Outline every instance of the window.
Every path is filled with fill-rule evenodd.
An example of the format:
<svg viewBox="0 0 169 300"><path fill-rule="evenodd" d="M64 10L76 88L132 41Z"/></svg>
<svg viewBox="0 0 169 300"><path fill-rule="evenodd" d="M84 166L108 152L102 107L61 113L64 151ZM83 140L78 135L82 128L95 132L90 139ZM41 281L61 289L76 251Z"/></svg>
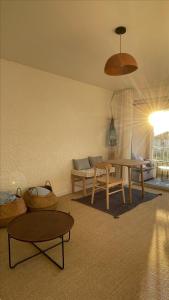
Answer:
<svg viewBox="0 0 169 300"><path fill-rule="evenodd" d="M152 149L153 159L160 161L167 162L169 162L169 110L165 110L167 111L159 111L152 113L149 117L150 124L153 126L153 130L154 134L153 141Z"/></svg>

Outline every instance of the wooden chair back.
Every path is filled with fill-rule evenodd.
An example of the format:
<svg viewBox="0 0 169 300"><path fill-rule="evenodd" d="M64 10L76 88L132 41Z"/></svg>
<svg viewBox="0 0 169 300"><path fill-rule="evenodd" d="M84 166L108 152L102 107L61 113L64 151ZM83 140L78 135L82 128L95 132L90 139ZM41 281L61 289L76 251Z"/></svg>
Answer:
<svg viewBox="0 0 169 300"><path fill-rule="evenodd" d="M104 162L99 163L95 164L94 170L95 170L94 174L94 178L96 182L99 180L99 177L104 177L102 176L106 177L106 180L105 185L108 186L109 181L110 171L112 167L112 165L108 163ZM97 169L104 170L105 170L105 172L99 176L96 176L97 172Z"/></svg>

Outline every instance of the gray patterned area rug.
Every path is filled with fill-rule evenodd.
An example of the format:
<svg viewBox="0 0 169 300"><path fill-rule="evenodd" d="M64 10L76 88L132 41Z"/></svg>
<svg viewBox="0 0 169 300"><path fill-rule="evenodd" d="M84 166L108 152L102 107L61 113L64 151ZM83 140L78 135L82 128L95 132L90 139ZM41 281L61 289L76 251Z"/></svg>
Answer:
<svg viewBox="0 0 169 300"><path fill-rule="evenodd" d="M145 181L145 185L148 186L162 189L169 190L169 179L166 179L162 180L159 178L155 178L153 179L152 179Z"/></svg>
<svg viewBox="0 0 169 300"><path fill-rule="evenodd" d="M129 203L128 196L128 188L125 188L125 197L126 203L124 204L122 203L121 194L122 193L118 193L110 195L110 208L108 211L106 208L106 195L104 191L99 192L95 193L95 200L93 205L91 205L91 195L77 199L72 199L72 200L102 211L112 215L115 218L117 218L122 214L133 209L138 205L142 203L150 201L157 197L158 196L163 194L159 193L156 193L158 194L146 192L144 194L144 199L142 199L141 190L136 189L132 189L132 204Z"/></svg>

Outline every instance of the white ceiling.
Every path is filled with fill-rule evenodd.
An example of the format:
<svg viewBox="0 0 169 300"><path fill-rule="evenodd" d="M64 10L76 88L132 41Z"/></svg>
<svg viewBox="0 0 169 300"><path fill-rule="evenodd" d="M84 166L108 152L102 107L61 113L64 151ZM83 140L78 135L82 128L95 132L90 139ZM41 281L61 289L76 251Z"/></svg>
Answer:
<svg viewBox="0 0 169 300"><path fill-rule="evenodd" d="M18 1L1 1L1 57L57 74L105 88L112 89L119 89L133 86L137 88L142 88L169 83L169 1L162 0L146 1L92 1L70 1L51 1L47 0L37 1ZM139 69L132 74L115 77L104 74L104 66L107 59L112 55L119 51L119 37L111 30L120 25L127 26L127 32L122 38L122 52L127 52L134 56L138 63Z"/></svg>

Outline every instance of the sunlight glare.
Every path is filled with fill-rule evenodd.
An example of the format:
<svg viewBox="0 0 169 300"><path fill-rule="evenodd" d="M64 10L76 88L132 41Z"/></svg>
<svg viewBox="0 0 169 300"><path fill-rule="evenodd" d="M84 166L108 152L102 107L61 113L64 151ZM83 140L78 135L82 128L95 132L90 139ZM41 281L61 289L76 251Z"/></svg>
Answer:
<svg viewBox="0 0 169 300"><path fill-rule="evenodd" d="M169 111L157 111L152 113L151 113L149 117L149 123L153 126L154 130L154 135L158 135L163 133L169 131Z"/></svg>

